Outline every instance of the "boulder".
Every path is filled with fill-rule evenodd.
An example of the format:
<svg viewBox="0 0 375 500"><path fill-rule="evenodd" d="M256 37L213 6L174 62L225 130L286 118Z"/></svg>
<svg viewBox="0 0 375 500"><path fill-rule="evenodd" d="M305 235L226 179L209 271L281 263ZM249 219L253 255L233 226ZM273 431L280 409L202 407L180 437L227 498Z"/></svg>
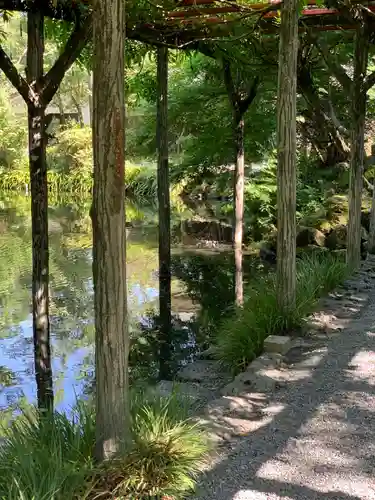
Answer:
<svg viewBox="0 0 375 500"><path fill-rule="evenodd" d="M299 247L306 247L309 245L313 245L321 247L325 247L325 236L322 232L317 229L310 227L300 228L297 233L296 246Z"/></svg>
<svg viewBox="0 0 375 500"><path fill-rule="evenodd" d="M370 210L366 210L361 212L361 224L364 229L368 232L369 232L370 226L370 222L371 212Z"/></svg>
<svg viewBox="0 0 375 500"><path fill-rule="evenodd" d="M270 264L275 264L276 262L276 251L273 250L265 245L264 245L260 248L259 252L259 256L261 260Z"/></svg>
<svg viewBox="0 0 375 500"><path fill-rule="evenodd" d="M233 240L233 230L231 225L223 222L214 221L198 220L194 220L193 219L189 220L183 221L182 226L182 233L186 235L195 237L195 238L213 241L216 241L222 243L231 243Z"/></svg>
<svg viewBox="0 0 375 500"><path fill-rule="evenodd" d="M336 250L345 249L347 244L347 226L343 225L338 225L330 231L326 238L325 242L325 246L331 250Z"/></svg>

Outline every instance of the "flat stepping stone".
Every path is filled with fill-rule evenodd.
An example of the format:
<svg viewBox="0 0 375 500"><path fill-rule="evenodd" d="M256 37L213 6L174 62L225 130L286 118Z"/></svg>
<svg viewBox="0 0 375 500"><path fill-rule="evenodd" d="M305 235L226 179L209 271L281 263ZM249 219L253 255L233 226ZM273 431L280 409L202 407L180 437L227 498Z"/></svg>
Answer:
<svg viewBox="0 0 375 500"><path fill-rule="evenodd" d="M154 394L158 396L167 398L173 395L176 395L176 397L181 397L182 400L186 399L189 404L195 404L200 403L204 404L213 398L212 391L203 387L198 384L194 383L179 382L162 380L155 386L151 390Z"/></svg>
<svg viewBox="0 0 375 500"><path fill-rule="evenodd" d="M188 382L197 382L201 384L210 384L215 383L215 385L219 385L223 383L226 379L231 380L230 374L224 372L216 361L204 360L198 360L194 362L189 364L179 371L177 375L177 379Z"/></svg>
<svg viewBox="0 0 375 500"><path fill-rule="evenodd" d="M243 397L227 396L211 401L207 406L203 414L199 420L206 428L211 438L216 441L225 440L230 440L234 437L246 435L264 425L265 421L269 417L266 411L267 401L263 394L251 393Z"/></svg>

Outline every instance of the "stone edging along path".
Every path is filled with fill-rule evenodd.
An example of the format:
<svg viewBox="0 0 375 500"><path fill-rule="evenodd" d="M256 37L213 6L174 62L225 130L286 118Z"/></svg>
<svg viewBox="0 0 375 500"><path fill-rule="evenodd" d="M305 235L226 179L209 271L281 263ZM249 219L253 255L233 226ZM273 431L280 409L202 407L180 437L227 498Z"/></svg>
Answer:
<svg viewBox="0 0 375 500"><path fill-rule="evenodd" d="M178 374L175 382L161 381L157 387L157 392L162 395L169 395L174 391L188 398L193 404L194 417L207 426L212 440L220 446L227 446L238 437L249 433L264 425L273 418L278 409L268 407L266 412L262 409L267 395L284 388L291 382L295 382L309 376L314 366L314 352L316 352L315 358L319 359L319 346L332 335L339 335L341 330L365 308L369 300L371 290L375 291L375 259L370 257L352 277L344 282L341 286L320 301L317 311L305 320L304 337L267 337L265 344L265 352L251 363L246 370L234 378L220 367L216 361L208 359L200 359L184 367ZM310 353L303 362L304 353Z"/></svg>

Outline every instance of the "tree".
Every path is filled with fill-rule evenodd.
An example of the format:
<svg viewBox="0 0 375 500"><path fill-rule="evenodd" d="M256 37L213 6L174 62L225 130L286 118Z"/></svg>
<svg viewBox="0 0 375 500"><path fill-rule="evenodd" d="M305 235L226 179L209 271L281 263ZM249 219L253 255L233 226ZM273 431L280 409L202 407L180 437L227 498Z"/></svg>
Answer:
<svg viewBox="0 0 375 500"><path fill-rule="evenodd" d="M92 212L93 236L93 262L95 322L96 370L96 456L98 460L109 459L125 447L128 439L129 424L128 413L128 364L129 344L127 318L126 267L125 184L124 179L125 149L124 54L125 24L125 5L123 0L96 0L94 6L94 48L93 83L93 133L94 179Z"/></svg>
<svg viewBox="0 0 375 500"><path fill-rule="evenodd" d="M160 379L171 379L171 336L172 332L171 317L171 249L170 208L169 175L168 142L168 49L164 47L160 47L157 53L157 140L158 162L158 195L159 217L159 299L160 321Z"/></svg>
<svg viewBox="0 0 375 500"><path fill-rule="evenodd" d="M298 0L285 0L282 7L281 16L279 55L277 129L277 147L278 155L277 178L277 275L278 299L281 308L286 310L295 304L296 294L296 97L298 42Z"/></svg>
<svg viewBox="0 0 375 500"><path fill-rule="evenodd" d="M33 324L35 355L35 364L38 404L40 408L49 409L53 407L52 375L50 353L49 310L49 296L48 292L49 282L48 229L48 198L47 181L45 111L56 92L62 79L75 60L91 34L91 22L84 24L82 18L78 19L63 52L49 71L45 75L43 70L44 54L44 16L38 11L28 13L28 30L26 78L21 75L0 44L0 68L25 101L28 109L29 149L29 155L32 213L33 271L33 283L32 287L33 303Z"/></svg>
<svg viewBox="0 0 375 500"><path fill-rule="evenodd" d="M235 302L237 306L242 307L243 303L243 282L242 259L243 229L244 205L245 165L244 138L244 127L245 125L244 116L257 95L257 90L259 82L259 78L255 77L251 85L246 82L240 82L245 84L248 88L245 90L241 89L241 85L235 84L230 63L227 59L223 61L224 76L224 81L233 113L233 128L235 163L235 167L233 179L233 204L234 202L233 244L235 256Z"/></svg>

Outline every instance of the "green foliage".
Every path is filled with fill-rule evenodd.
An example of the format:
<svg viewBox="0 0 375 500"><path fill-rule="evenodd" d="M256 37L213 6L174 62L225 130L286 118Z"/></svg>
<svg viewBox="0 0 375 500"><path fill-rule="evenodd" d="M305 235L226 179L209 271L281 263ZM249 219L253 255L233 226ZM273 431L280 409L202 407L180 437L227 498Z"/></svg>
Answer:
<svg viewBox="0 0 375 500"><path fill-rule="evenodd" d="M95 442L95 420L90 406L78 405L73 422L62 414L42 415L33 409L17 418L7 430L5 440L0 449L0 498L6 500L42 500L91 499L115 495L121 497L172 494L177 496L194 487L194 476L198 473L209 448L207 439L201 427L189 420L183 412L186 406L174 396L167 399L136 396L133 400L131 407L133 426L133 443L127 455L98 467L94 464L93 453Z"/></svg>
<svg viewBox="0 0 375 500"><path fill-rule="evenodd" d="M11 169L16 168L22 165L22 159L27 147L27 130L25 121L15 114L10 101L10 94L5 88L1 88L0 91L0 172L7 172Z"/></svg>
<svg viewBox="0 0 375 500"><path fill-rule="evenodd" d="M270 275L251 284L246 290L246 299L243 309L236 311L234 316L228 318L218 330L216 342L218 358L236 373L244 369L257 356L261 353L265 338L269 335L290 332L301 327L307 315L313 311L318 298L339 285L345 277L347 272L345 262L334 256L325 255L305 256L298 262L297 271L297 290L295 307L286 313L280 310L277 302L276 279L274 275Z"/></svg>
<svg viewBox="0 0 375 500"><path fill-rule="evenodd" d="M69 421L65 415L57 413L53 416L42 416L35 410L31 410L15 420L7 431L5 437L5 441L0 448L0 498L6 500L34 499L39 500L54 500L66 498L74 498L76 492L84 482L87 475L93 466L92 453L95 436L95 429L93 417L82 407L78 407L74 421Z"/></svg>
<svg viewBox="0 0 375 500"><path fill-rule="evenodd" d="M170 148L173 165L172 176L177 179L189 178L193 184L200 184L203 179L215 179L225 165L233 164L232 112L224 85L222 71L218 63L199 54L180 62L170 72L169 101L169 120ZM273 143L275 122L274 98L268 94L268 89L263 87L259 97L246 115L246 125L245 150L248 163L264 158L269 145ZM143 119L137 121L136 127L128 129L127 152L132 156L153 156L156 150L155 137L155 103L145 103L137 109Z"/></svg>
<svg viewBox="0 0 375 500"><path fill-rule="evenodd" d="M96 494L107 492L116 497L123 498L137 498L154 497L159 498L165 495L170 495L174 498L179 498L194 487L195 477L201 469L209 449L208 441L200 426L186 418L183 411L184 405L174 396L168 399L156 398L145 403L141 401L132 408L134 441L132 451L123 459L118 459L99 470L99 482L94 489Z"/></svg>
<svg viewBox="0 0 375 500"><path fill-rule="evenodd" d="M50 170L63 174L73 175L76 173L80 173L85 176L90 176L92 172L92 132L91 127L81 127L76 124L71 124L70 128L62 129L56 134L55 143L48 148L48 161Z"/></svg>

